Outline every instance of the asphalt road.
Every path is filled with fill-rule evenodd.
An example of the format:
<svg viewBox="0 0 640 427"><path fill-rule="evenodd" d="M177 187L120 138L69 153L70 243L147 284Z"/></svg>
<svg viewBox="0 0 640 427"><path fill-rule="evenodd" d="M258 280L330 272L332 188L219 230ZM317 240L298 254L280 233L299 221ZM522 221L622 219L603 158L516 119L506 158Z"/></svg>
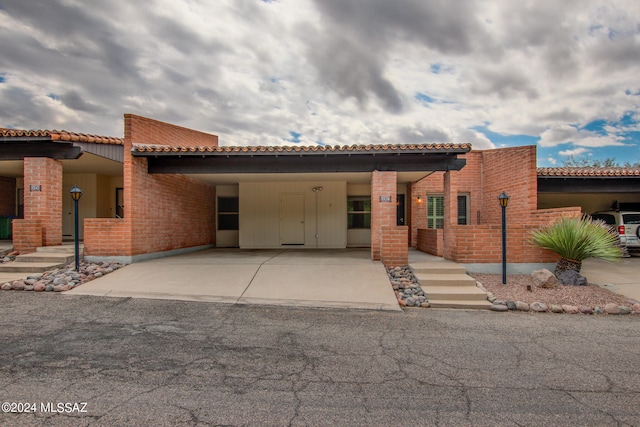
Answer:
<svg viewBox="0 0 640 427"><path fill-rule="evenodd" d="M0 292L0 401L28 413L0 413L0 425L155 425L325 425L390 426L394 425L517 426L573 425L578 426L640 426L640 316L592 316L422 309L394 312L228 305L208 303L12 292Z"/></svg>

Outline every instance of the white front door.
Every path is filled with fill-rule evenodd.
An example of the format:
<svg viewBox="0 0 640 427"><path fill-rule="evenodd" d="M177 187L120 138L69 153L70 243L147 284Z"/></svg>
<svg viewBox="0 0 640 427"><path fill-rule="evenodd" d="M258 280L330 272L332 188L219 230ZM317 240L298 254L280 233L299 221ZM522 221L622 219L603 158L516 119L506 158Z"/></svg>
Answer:
<svg viewBox="0 0 640 427"><path fill-rule="evenodd" d="M304 194L300 193L282 193L280 199L280 245L304 245L305 241L305 225Z"/></svg>

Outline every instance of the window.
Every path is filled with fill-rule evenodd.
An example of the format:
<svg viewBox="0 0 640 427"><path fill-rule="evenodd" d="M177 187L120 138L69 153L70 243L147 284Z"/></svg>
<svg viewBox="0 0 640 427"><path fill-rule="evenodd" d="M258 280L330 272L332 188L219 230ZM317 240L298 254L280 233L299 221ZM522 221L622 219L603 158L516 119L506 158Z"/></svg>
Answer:
<svg viewBox="0 0 640 427"><path fill-rule="evenodd" d="M218 230L239 230L239 197L218 197Z"/></svg>
<svg viewBox="0 0 640 427"><path fill-rule="evenodd" d="M370 196L349 196L347 201L348 215L348 229L371 229L371 200Z"/></svg>
<svg viewBox="0 0 640 427"><path fill-rule="evenodd" d="M467 225L470 223L468 214L469 210L469 195L466 194L457 196L458 204L457 211L458 209L458 225Z"/></svg>
<svg viewBox="0 0 640 427"><path fill-rule="evenodd" d="M444 224L444 196L440 195L427 195L427 227L433 229L442 229Z"/></svg>
<svg viewBox="0 0 640 427"><path fill-rule="evenodd" d="M444 196L440 195L427 195L427 227L439 229L443 228L444 222ZM458 204L457 209L457 225L465 225L469 224L469 194L457 195L457 200Z"/></svg>

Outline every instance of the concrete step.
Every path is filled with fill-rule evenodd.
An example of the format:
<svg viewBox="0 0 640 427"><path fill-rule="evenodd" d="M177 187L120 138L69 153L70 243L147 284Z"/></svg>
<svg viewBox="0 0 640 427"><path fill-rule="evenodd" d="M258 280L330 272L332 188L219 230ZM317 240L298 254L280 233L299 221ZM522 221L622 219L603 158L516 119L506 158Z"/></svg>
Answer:
<svg viewBox="0 0 640 427"><path fill-rule="evenodd" d="M35 248L37 253L68 253L73 254L75 253L75 249L74 245L62 245L58 246L48 246ZM82 255L83 249L83 245L79 245L79 250Z"/></svg>
<svg viewBox="0 0 640 427"><path fill-rule="evenodd" d="M444 274L440 273L436 274L424 273L415 274L415 275L421 287L428 286L467 286L476 287L476 280L465 274L461 274L457 273L453 274Z"/></svg>
<svg viewBox="0 0 640 427"><path fill-rule="evenodd" d="M429 302L441 300L456 301L486 301L487 297L486 293L476 287L464 286L428 286L422 288Z"/></svg>
<svg viewBox="0 0 640 427"><path fill-rule="evenodd" d="M72 250L72 253L62 252L38 252L21 255L16 256L16 262L22 262L27 263L31 262L36 263L44 263L67 264L75 260L75 256Z"/></svg>
<svg viewBox="0 0 640 427"><path fill-rule="evenodd" d="M40 273L57 268L65 266L65 263L34 262L21 262L15 261L10 263L4 264L0 264L0 272L17 273L17 272L24 273Z"/></svg>
<svg viewBox="0 0 640 427"><path fill-rule="evenodd" d="M439 300L435 301L429 301L430 308L441 308L464 309L487 309L487 311L492 304L488 301L466 301L444 300Z"/></svg>
<svg viewBox="0 0 640 427"><path fill-rule="evenodd" d="M465 267L451 262L442 261L438 262L427 262L423 263L411 264L410 266L414 274L466 274L467 272Z"/></svg>

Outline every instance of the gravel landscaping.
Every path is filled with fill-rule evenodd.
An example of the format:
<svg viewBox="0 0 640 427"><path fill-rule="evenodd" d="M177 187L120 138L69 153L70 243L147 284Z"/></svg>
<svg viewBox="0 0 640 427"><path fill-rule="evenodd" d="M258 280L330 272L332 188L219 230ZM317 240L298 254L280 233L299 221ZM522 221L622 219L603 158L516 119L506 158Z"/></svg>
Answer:
<svg viewBox="0 0 640 427"><path fill-rule="evenodd" d="M640 313L640 304L636 301L622 295L614 293L597 285L577 286L558 285L553 288L545 288L536 286L531 275L508 275L506 284L502 285L502 276L498 274L471 274L489 292L490 300L496 305L508 306L506 310L498 307L493 307L498 311L518 310L527 311L548 311L560 313L606 314L619 314Z"/></svg>

